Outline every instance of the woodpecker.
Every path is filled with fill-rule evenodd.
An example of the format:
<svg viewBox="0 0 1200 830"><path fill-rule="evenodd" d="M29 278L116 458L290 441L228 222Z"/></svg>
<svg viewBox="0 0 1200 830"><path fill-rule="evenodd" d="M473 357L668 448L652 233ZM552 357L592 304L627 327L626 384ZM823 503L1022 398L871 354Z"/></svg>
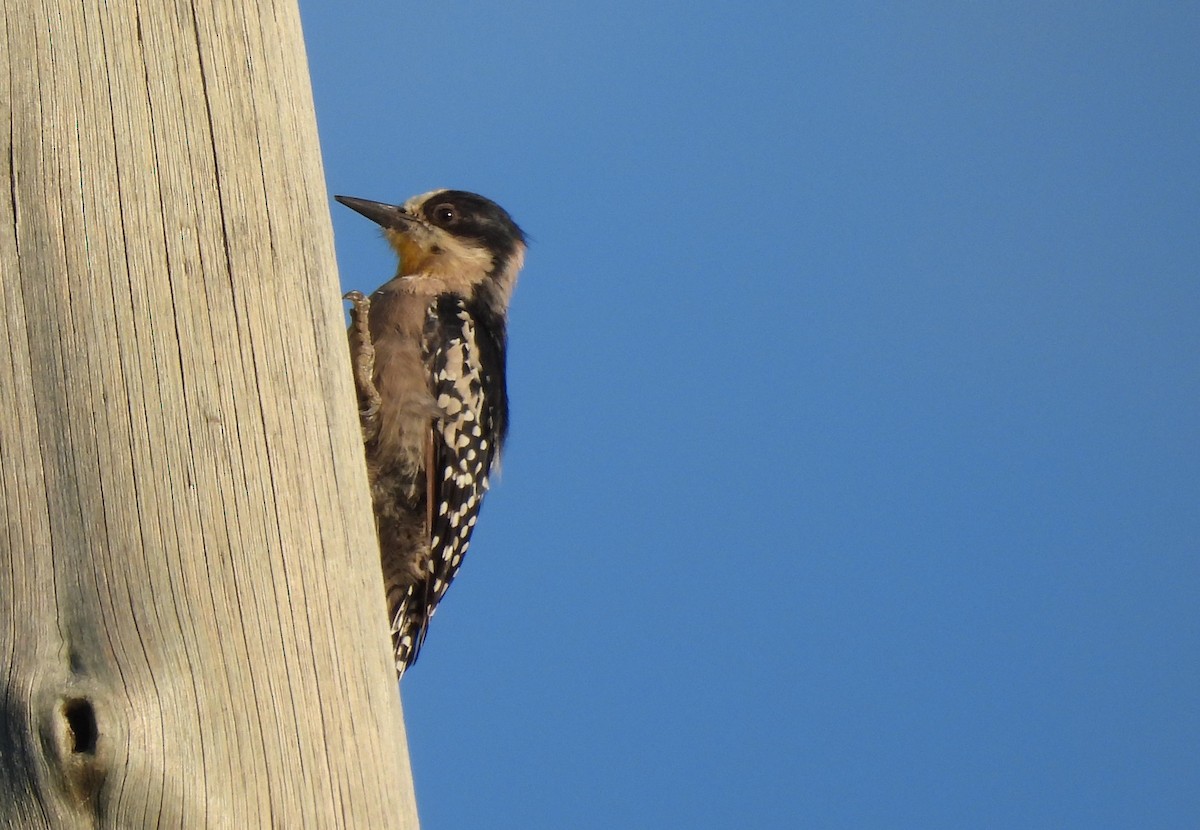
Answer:
<svg viewBox="0 0 1200 830"><path fill-rule="evenodd" d="M351 302L349 340L379 542L397 675L416 662L432 616L463 561L492 471L497 467L508 424L506 377L507 310L526 251L526 236L504 209L480 195L458 190L435 190L394 205L340 195L337 201L379 224L399 259L397 274L368 297L356 291L345 296Z"/></svg>

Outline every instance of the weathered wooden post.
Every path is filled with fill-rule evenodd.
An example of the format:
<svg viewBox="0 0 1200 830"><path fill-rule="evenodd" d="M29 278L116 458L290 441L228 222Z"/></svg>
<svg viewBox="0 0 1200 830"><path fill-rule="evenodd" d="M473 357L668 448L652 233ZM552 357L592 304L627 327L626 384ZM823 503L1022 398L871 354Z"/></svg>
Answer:
<svg viewBox="0 0 1200 830"><path fill-rule="evenodd" d="M0 0L0 162L9 184L0 203L0 827L416 828L417 823L350 377L312 101L295 0L150 0L143 2Z"/></svg>

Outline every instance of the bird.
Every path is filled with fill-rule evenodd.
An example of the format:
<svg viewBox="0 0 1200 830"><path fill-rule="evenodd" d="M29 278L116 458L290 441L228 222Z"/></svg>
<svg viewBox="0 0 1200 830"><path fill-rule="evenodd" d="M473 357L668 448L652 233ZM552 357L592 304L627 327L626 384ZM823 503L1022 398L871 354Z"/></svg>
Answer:
<svg viewBox="0 0 1200 830"><path fill-rule="evenodd" d="M509 424L506 366L508 308L527 249L526 235L507 212L495 202L469 191L440 189L418 195L399 205L335 195L337 201L378 224L400 261L396 274L368 297L355 290L344 295L350 303L349 345L378 537L395 666L399 678L418 658L433 615L462 564L492 472L497 469Z"/></svg>

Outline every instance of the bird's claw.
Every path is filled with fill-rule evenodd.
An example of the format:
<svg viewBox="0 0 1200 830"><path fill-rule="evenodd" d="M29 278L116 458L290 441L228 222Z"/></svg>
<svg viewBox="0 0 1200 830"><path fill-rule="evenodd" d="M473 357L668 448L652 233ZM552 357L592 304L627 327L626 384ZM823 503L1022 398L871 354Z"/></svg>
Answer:
<svg viewBox="0 0 1200 830"><path fill-rule="evenodd" d="M359 291L350 291L342 297L352 304L349 311L351 320L348 336L353 374L360 405L359 412L364 442L369 442L377 435L379 428L378 418L381 402L380 394L374 382L374 371L375 351L369 328L370 299Z"/></svg>

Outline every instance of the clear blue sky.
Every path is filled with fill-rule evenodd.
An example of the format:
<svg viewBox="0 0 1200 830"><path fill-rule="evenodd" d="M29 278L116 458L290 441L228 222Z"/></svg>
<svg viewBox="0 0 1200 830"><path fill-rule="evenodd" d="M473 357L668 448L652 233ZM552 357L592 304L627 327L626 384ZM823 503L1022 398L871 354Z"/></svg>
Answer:
<svg viewBox="0 0 1200 830"><path fill-rule="evenodd" d="M424 828L1200 828L1200 7L1193 3L658 3L302 3L302 7L330 192L395 202L437 186L476 190L504 204L534 239L511 316L512 431L503 473L486 502L474 545L403 691ZM332 202L343 287L370 289L392 275L392 258L371 224Z"/></svg>

